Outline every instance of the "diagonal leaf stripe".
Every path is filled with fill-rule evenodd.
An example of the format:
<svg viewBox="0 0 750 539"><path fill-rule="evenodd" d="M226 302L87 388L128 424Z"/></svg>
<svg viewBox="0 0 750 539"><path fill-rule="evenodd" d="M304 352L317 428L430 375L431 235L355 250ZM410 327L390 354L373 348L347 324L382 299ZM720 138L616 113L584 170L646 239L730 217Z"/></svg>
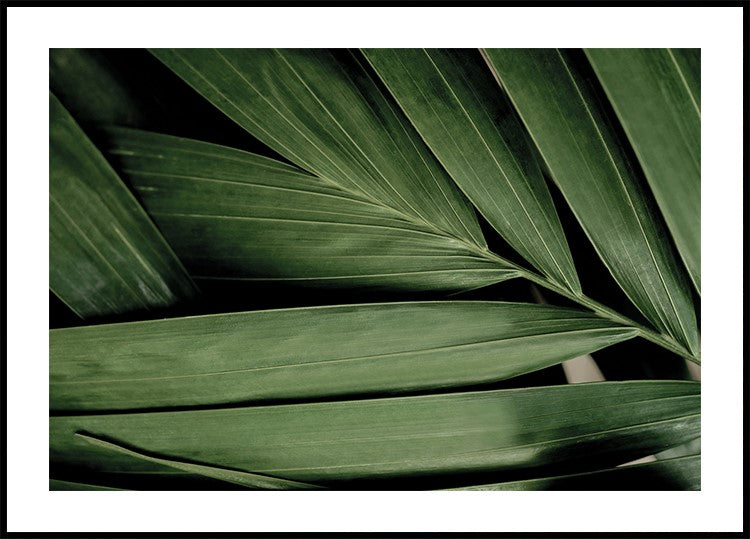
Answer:
<svg viewBox="0 0 750 539"><path fill-rule="evenodd" d="M393 303L285 309L54 330L50 331L50 408L56 411L126 409L219 404L275 399L291 399L401 391L456 386L500 380L548 366L635 336L637 330L623 327L584 312L556 307L516 303L458 301Z"/></svg>
<svg viewBox="0 0 750 539"><path fill-rule="evenodd" d="M568 203L618 284L649 321L697 354L699 347L696 319L686 275L669 244L663 240L667 233L640 182L615 133L589 85L567 53L554 50L509 50L494 49L483 52L517 109Z"/></svg>
<svg viewBox="0 0 750 539"><path fill-rule="evenodd" d="M637 490L641 491L658 490L700 490L701 482L701 456L697 455L670 459L637 465L624 466L584 473L480 485L451 489L449 490L512 491L543 490L611 490L615 487L620 491Z"/></svg>
<svg viewBox="0 0 750 539"><path fill-rule="evenodd" d="M336 187L296 168L267 158L211 144L128 129L110 130L108 153L138 193L145 206L189 270L196 277L289 282L319 286L382 288L409 290L465 290L498 282L518 275L517 269L486 258L471 244L438 233L431 227L406 219L398 212L367 199Z"/></svg>
<svg viewBox="0 0 750 539"><path fill-rule="evenodd" d="M471 206L435 159L408 121L371 78L355 57L343 50L244 50L170 49L151 52L228 116L266 144L304 169L350 192L400 212L404 217L433 228L438 232L484 248L485 243Z"/></svg>
<svg viewBox="0 0 750 539"><path fill-rule="evenodd" d="M637 155L684 263L695 286L700 293L700 133L701 124L700 101L700 49L587 49L586 53L614 108Z"/></svg>
<svg viewBox="0 0 750 539"><path fill-rule="evenodd" d="M170 306L193 295L195 288L181 264L138 203L106 161L54 95L50 91L50 192L50 289L82 318Z"/></svg>
<svg viewBox="0 0 750 539"><path fill-rule="evenodd" d="M280 490L315 489L320 488L315 485L287 480L229 469L151 456L127 448L114 443L81 433L76 433L77 436L96 446L157 464L167 466L182 471L207 477L243 486L250 489Z"/></svg>
<svg viewBox="0 0 750 539"><path fill-rule="evenodd" d="M551 464L570 473L612 466L694 438L700 430L699 383L642 381L587 384L366 400L190 411L51 417L50 422L50 457L52 465L86 466L98 471L148 471L159 465L90 444L74 433L82 432L149 454L298 481L322 484L355 479L382 479L452 473L535 469Z"/></svg>
<svg viewBox="0 0 750 539"><path fill-rule="evenodd" d="M50 478L49 481L49 490L52 491L118 491L123 489L86 483L69 481Z"/></svg>
<svg viewBox="0 0 750 539"><path fill-rule="evenodd" d="M463 50L421 49L364 49L364 54L433 152L461 189L500 234L520 253L545 274L571 290L580 293L581 289L564 234L540 169L530 149L524 127L516 120L510 103L505 100L478 52L472 55Z"/></svg>

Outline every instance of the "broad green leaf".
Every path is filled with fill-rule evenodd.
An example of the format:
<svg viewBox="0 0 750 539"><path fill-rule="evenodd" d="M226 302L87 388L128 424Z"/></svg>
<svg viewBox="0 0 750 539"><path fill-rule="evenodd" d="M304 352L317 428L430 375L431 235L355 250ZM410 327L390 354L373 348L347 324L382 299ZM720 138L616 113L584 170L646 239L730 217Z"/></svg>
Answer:
<svg viewBox="0 0 750 539"><path fill-rule="evenodd" d="M54 95L50 93L49 101L50 111L50 217L49 222L50 244L50 288L81 317L87 317L170 306L194 293L194 286L182 266L141 207L106 161Z"/></svg>
<svg viewBox="0 0 750 539"><path fill-rule="evenodd" d="M684 345L694 354L699 350L696 318L685 273L670 245L664 238L668 235L650 198L650 194L639 179L634 165L623 150L623 146L587 80L568 52L549 50L492 49L484 51L489 63L514 104L567 201L604 262L621 288L652 324Z"/></svg>
<svg viewBox="0 0 750 539"><path fill-rule="evenodd" d="M398 108L372 79L356 57L344 50L287 49L283 50L257 49L250 50L170 49L151 52L223 112L259 139L295 164L342 189L372 202L398 211L404 218L434 229L435 233L460 240L484 249L485 243L471 207Z"/></svg>
<svg viewBox="0 0 750 539"><path fill-rule="evenodd" d="M113 130L110 137L109 154L138 193L145 206L193 276L207 278L229 278L265 281L285 281L313 286L359 287L410 290L463 290L487 285L517 276L517 271L487 258L477 249L466 243L439 233L429 226L403 218L402 214L278 161L221 146L134 130Z"/></svg>
<svg viewBox="0 0 750 539"><path fill-rule="evenodd" d="M674 240L680 255L696 288L700 293L700 146L701 123L700 100L700 49L587 49L586 53L616 112L640 162Z"/></svg>
<svg viewBox="0 0 750 539"><path fill-rule="evenodd" d="M636 465L612 468L593 472L480 485L451 489L450 490L496 491L559 490L577 491L582 490L615 490L619 491L632 490L646 491L655 490L663 491L670 490L700 490L701 482L700 455L696 455Z"/></svg>
<svg viewBox="0 0 750 539"><path fill-rule="evenodd" d="M233 403L273 399L311 398L447 387L494 381L537 370L635 336L635 329L622 327L585 312L548 306L515 303L457 301L372 304L285 309L50 330L50 408L57 411L124 409Z"/></svg>
<svg viewBox="0 0 750 539"><path fill-rule="evenodd" d="M427 144L463 192L507 242L542 272L565 287L577 293L582 292L562 228L540 169L531 151L525 130L513 113L512 106L503 96L480 54L476 51L432 49L364 49L364 54Z"/></svg>
<svg viewBox="0 0 750 539"><path fill-rule="evenodd" d="M190 473L208 477L214 479L240 485L247 488L255 489L278 490L315 489L320 488L315 485L286 480L273 477L255 474L229 469L203 465L189 462L156 457L132 450L117 444L81 433L76 433L77 436L96 446L130 456Z"/></svg>
<svg viewBox="0 0 750 539"><path fill-rule="evenodd" d="M96 446L75 435L78 431L128 447L134 451L291 480L331 485L337 481L418 477L440 474L534 470L553 466L562 473L589 471L646 455L696 437L700 429L700 383L663 381L600 383L350 401L148 413L59 416L50 418L50 465L86 466L99 471L145 471L157 465Z"/></svg>

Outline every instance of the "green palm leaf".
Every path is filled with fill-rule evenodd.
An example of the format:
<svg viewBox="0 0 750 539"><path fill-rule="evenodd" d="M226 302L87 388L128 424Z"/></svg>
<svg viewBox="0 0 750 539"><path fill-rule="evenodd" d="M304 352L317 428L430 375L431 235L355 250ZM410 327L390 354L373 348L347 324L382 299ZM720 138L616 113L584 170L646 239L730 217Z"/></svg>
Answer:
<svg viewBox="0 0 750 539"><path fill-rule="evenodd" d="M579 311L548 306L492 302L415 302L287 309L56 330L50 331L50 407L54 410L102 410L214 404L274 399L307 398L445 387L501 380L548 366L635 336L635 331Z"/></svg>
<svg viewBox="0 0 750 539"><path fill-rule="evenodd" d="M433 228L436 233L481 247L485 244L471 207L426 147L413 128L352 55L344 51L304 50L230 50L178 49L151 51L162 61L227 115L270 147L299 166L342 189L397 211L405 218Z"/></svg>
<svg viewBox="0 0 750 539"><path fill-rule="evenodd" d="M669 244L663 240L667 233L660 221L647 192L639 182L636 174L590 85L567 53L554 50L515 50L498 49L484 51L488 60L521 116L560 189L603 260L622 289L651 323L697 353L699 347L695 314L686 277Z"/></svg>
<svg viewBox="0 0 750 539"><path fill-rule="evenodd" d="M448 237L423 223L405 219L401 213L340 188L289 165L267 158L211 144L139 131L122 129L111 131L108 152L137 191L150 214L192 274L197 277L291 282L317 286L360 287L411 290L458 290L475 288L517 276L516 268L486 258L476 246Z"/></svg>
<svg viewBox="0 0 750 539"><path fill-rule="evenodd" d="M280 479L274 477L248 473L230 469L221 468L157 457L138 452L116 444L94 437L79 433L75 435L96 446L157 464L166 466L192 474L203 476L253 489L280 490L313 489L320 488L315 485Z"/></svg>
<svg viewBox="0 0 750 539"><path fill-rule="evenodd" d="M77 431L152 455L296 481L330 484L342 481L414 477L471 472L529 471L552 465L558 470L585 471L618 464L694 438L700 430L699 383L645 381L588 384L366 400L188 411L51 417L50 422L50 455L53 471L56 466L86 466L97 471L159 471L159 465L93 445L76 435Z"/></svg>
<svg viewBox="0 0 750 539"><path fill-rule="evenodd" d="M491 74L478 52L470 54L466 51L411 49L365 49L364 54L431 149L461 189L500 234L522 255L544 273L574 292L580 293L580 285L562 229L540 169L530 149L526 133L513 114L511 105L502 96Z"/></svg>
<svg viewBox="0 0 750 539"><path fill-rule="evenodd" d="M700 383L651 380L537 386L562 382L559 363L619 343L663 361L657 347L700 363L695 303L700 297L698 217L700 99L699 56L695 51L417 50L251 50L173 49L151 51L51 50L50 61L50 287L90 325L50 330L49 461L52 490L149 489L368 489L557 490L700 489ZM583 293L603 274L585 262L589 240L626 295L644 316L633 319ZM560 192L582 226L568 226L567 209L552 204ZM66 326L52 295L50 327ZM611 290L595 290L626 308L613 281ZM532 296L551 305L500 302ZM239 312L257 304L257 293L268 310ZM447 292L472 300L444 301ZM651 455L654 463L626 464ZM198 296L192 277L206 286Z"/></svg>
<svg viewBox="0 0 750 539"><path fill-rule="evenodd" d="M586 53L613 106L638 157L674 240L680 255L696 288L700 292L700 189L700 49L587 49Z"/></svg>
<svg viewBox="0 0 750 539"><path fill-rule="evenodd" d="M676 458L649 463L619 467L592 472L568 475L472 486L459 488L451 490L513 491L538 490L611 490L616 485L617 490L700 490L701 482L701 460L700 455Z"/></svg>
<svg viewBox="0 0 750 539"><path fill-rule="evenodd" d="M82 317L88 317L170 306L194 294L194 286L182 266L143 210L99 152L56 98L50 92L50 256L49 285L56 295Z"/></svg>

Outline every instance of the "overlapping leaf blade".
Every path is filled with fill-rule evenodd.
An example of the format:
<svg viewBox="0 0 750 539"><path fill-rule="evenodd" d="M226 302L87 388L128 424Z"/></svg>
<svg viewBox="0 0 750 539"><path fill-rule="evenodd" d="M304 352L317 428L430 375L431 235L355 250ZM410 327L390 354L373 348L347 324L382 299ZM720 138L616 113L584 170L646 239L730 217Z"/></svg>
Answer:
<svg viewBox="0 0 750 539"><path fill-rule="evenodd" d="M515 277L518 271L487 258L469 244L436 232L434 228L406 219L398 212L342 189L291 166L263 157L211 144L140 131L119 129L110 131L109 154L139 194L149 212L192 274L198 277L290 282L317 286L360 287L403 290L440 290L451 291L474 288Z"/></svg>
<svg viewBox="0 0 750 539"><path fill-rule="evenodd" d="M96 446L157 464L166 466L192 474L203 476L253 489L280 490L315 489L320 488L315 485L244 472L235 470L158 457L138 452L102 439L78 433L77 436Z"/></svg>
<svg viewBox="0 0 750 539"><path fill-rule="evenodd" d="M50 468L53 489L154 488L162 481L173 488L445 488L483 483L473 489L618 489L659 487L700 488L700 458L692 456L621 469L608 468L652 453L666 457L700 434L700 384L684 382L629 382L444 394L445 388L495 381L532 371L634 336L639 332L572 309L491 302L437 302L357 305L263 311L51 331ZM368 51L372 66L356 51L242 51L155 51L155 55L230 117L298 167L224 147L132 130L110 130L108 153L194 277L423 291L469 290L520 275L523 270L488 252L465 192L496 229L566 297L582 293L547 190L500 91L469 51ZM697 331L681 268L665 243L658 215L630 165L605 115L566 52L560 62L569 80L554 74L530 85L531 93L548 91L538 105L561 107L544 117L555 123L585 112L594 124L552 129L545 142L555 147L558 171L542 151L547 166L617 280L656 327L697 351ZM674 55L700 108L694 57ZM624 183L586 205L586 190L600 190L603 178ZM125 111L116 95L96 95L114 115ZM389 394L435 389L439 394L393 398ZM586 152L608 154L615 173ZM622 216L614 201L631 203L631 215ZM540 150L538 134L515 102ZM129 263L103 255L117 271ZM583 219L573 198L590 211ZM596 205L600 223L588 223ZM616 103L628 136L634 137ZM501 189L491 178L507 178ZM575 95L584 105L569 105Z"/></svg>
<svg viewBox="0 0 750 539"><path fill-rule="evenodd" d="M614 108L637 155L677 247L679 253L696 288L700 292L700 142L701 123L700 100L700 49L587 49L586 53Z"/></svg>
<svg viewBox="0 0 750 539"><path fill-rule="evenodd" d="M438 232L484 248L485 243L471 207L394 103L389 100L354 56L343 50L270 50L266 49L244 50L173 49L151 51L163 62L227 115L263 142L299 166L345 190L402 213L407 218L434 228Z"/></svg>
<svg viewBox="0 0 750 539"><path fill-rule="evenodd" d="M646 190L638 179L636 170L624 152L602 106L568 53L555 50L492 49L483 52L522 118L563 194L606 265L619 285L650 322L697 354L699 346L695 313L686 276L671 247L664 239L667 233Z"/></svg>
<svg viewBox="0 0 750 539"><path fill-rule="evenodd" d="M292 480L322 484L358 479L380 479L470 472L531 470L553 464L561 473L592 470L621 463L694 438L700 429L699 383L654 381L588 384L366 400L169 412L51 417L50 422L50 457L53 465L84 466L103 471L143 471L155 468L153 464L89 444L74 433L81 432L150 454Z"/></svg>
<svg viewBox="0 0 750 539"><path fill-rule="evenodd" d="M50 107L50 288L81 317L89 317L169 306L193 294L194 286L182 266L143 210L102 156L58 100L50 93L49 103Z"/></svg>
<svg viewBox="0 0 750 539"><path fill-rule="evenodd" d="M506 241L542 272L572 291L580 293L580 285L564 234L540 169L531 151L525 130L513 113L512 106L503 96L479 53L465 50L413 49L364 49L364 54L427 144L460 188Z"/></svg>
<svg viewBox="0 0 750 539"><path fill-rule="evenodd" d="M641 491L660 490L700 490L701 482L701 457L693 456L675 458L648 463L607 469L584 473L480 485L458 488L450 490L510 491L543 490L635 490Z"/></svg>
<svg viewBox="0 0 750 539"><path fill-rule="evenodd" d="M411 302L286 309L54 330L50 332L50 407L56 411L75 410L142 409L157 407L220 404L275 399L291 399L415 390L495 381L536 370L635 336L636 331L579 311L548 306L495 302Z"/></svg>

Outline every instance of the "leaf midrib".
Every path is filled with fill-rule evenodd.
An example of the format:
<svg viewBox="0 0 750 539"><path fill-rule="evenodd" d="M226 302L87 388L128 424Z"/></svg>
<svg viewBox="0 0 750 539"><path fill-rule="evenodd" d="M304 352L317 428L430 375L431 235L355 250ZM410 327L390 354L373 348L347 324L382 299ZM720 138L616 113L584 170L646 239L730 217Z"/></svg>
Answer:
<svg viewBox="0 0 750 539"><path fill-rule="evenodd" d="M450 239L460 241L464 246L488 261L504 269L516 269L515 265L509 262L504 266L498 262L499 257L489 256L489 249L483 248L474 243L445 230L439 228L432 223L421 219L415 219L415 216L407 214L372 197L365 193L354 190L347 186L343 186L321 174L315 174L305 171L309 174L355 197L372 201L378 206L397 215L401 218L421 226L429 227L438 235ZM261 127L236 104L207 79L187 61L175 51L180 60L186 65L220 96L258 129L275 142L299 162L304 163L305 159L300 159L295 153ZM345 176L349 176L318 147L301 131L291 122L250 83L217 49L213 49L242 79L260 97L296 131L306 140L340 172ZM356 182L351 182L356 186Z"/></svg>
<svg viewBox="0 0 750 539"><path fill-rule="evenodd" d="M454 101L458 104L462 111L464 116L468 119L473 129L479 137L488 154L492 159L514 196L518 204L522 209L528 221L532 226L536 235L541 241L550 258L553 262L570 289L575 289L568 280L566 273L563 271L557 259L551 251L545 239L537 227L535 222L532 218L505 171L490 148L486 140L478 128L452 87L427 51L423 49L428 59L453 97ZM506 145L503 136L498 137ZM536 196L532 189L532 194L537 202ZM544 211L539 213L546 216ZM508 154L513 155L510 149ZM479 183L484 187L484 182ZM475 172L475 177L479 177Z"/></svg>
<svg viewBox="0 0 750 539"><path fill-rule="evenodd" d="M629 207L637 223L643 239L647 246L650 257L665 292L669 300L672 311L682 331L682 335L687 339L688 333L683 323L682 318L678 312L668 286L667 286L660 266L657 262L649 239L645 232L641 219L633 203L630 193L610 150L586 102L578 85L562 55L558 49L555 49L589 117L604 148L608 158L614 169L620 184L626 195ZM661 313L657 311L657 315L665 328L669 328L671 324L665 323L661 316Z"/></svg>
<svg viewBox="0 0 750 539"><path fill-rule="evenodd" d="M116 379L105 379L58 381L51 381L51 385L79 385L95 383L119 383L145 381L168 380L217 376L291 368L354 362L385 358L425 354L478 347L483 347L490 344L531 339L547 336L570 335L581 333L592 333L620 331L625 335L630 332L632 337L636 335L637 330L626 328L613 327L579 329L523 335L448 345L444 346L366 355L306 362L290 363L259 367L179 375ZM555 320L555 323L565 319ZM571 320L581 320L576 318Z"/></svg>

